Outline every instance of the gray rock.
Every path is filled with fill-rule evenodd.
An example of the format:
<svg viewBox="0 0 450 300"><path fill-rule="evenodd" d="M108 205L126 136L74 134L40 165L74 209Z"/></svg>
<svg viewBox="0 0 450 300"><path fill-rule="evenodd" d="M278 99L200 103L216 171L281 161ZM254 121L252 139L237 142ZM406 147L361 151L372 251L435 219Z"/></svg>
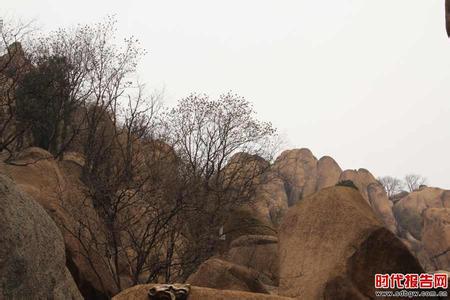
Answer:
<svg viewBox="0 0 450 300"><path fill-rule="evenodd" d="M82 299L74 281L65 265L66 261L63 237L56 225L40 205L24 193L20 191L8 177L0 174L0 298L9 299Z"/></svg>

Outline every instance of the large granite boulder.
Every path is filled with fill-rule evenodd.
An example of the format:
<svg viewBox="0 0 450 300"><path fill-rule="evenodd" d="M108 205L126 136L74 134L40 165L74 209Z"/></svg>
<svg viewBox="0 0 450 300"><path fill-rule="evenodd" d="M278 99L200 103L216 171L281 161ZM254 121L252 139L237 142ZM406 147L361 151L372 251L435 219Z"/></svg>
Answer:
<svg viewBox="0 0 450 300"><path fill-rule="evenodd" d="M223 226L224 231L225 235L225 244L229 245L233 241L238 238L242 236L249 235L255 235L276 236L277 232L272 223L266 218L265 218L258 213L251 209L251 207L241 207L232 211L227 217Z"/></svg>
<svg viewBox="0 0 450 300"><path fill-rule="evenodd" d="M200 265L197 271L190 276L189 277L186 282L193 285L224 290L235 290L259 293L269 293L263 283L263 275L255 270L216 258L211 258Z"/></svg>
<svg viewBox="0 0 450 300"><path fill-rule="evenodd" d="M286 193L284 181L273 172L269 172L265 177L264 181L258 186L253 201L249 204L252 210L262 218L268 221L276 227L277 227L288 207L288 198Z"/></svg>
<svg viewBox="0 0 450 300"><path fill-rule="evenodd" d="M309 149L303 148L300 149L286 150L277 158L271 169L273 173L278 175L284 183L289 205L293 205L301 199L322 189L328 187L335 185L339 180L342 170L335 160L329 156L324 156L318 160Z"/></svg>
<svg viewBox="0 0 450 300"><path fill-rule="evenodd" d="M336 184L339 180L342 170L335 160L329 156L324 156L318 160L317 165L317 177L318 175L316 186L316 192L324 188L332 186Z"/></svg>
<svg viewBox="0 0 450 300"><path fill-rule="evenodd" d="M394 233L397 233L397 223L392 210L393 205L383 187L368 170L361 168L357 170L345 170L341 175L339 181L352 181L358 189L364 198L371 206L376 215L386 226L390 230Z"/></svg>
<svg viewBox="0 0 450 300"><path fill-rule="evenodd" d="M432 269L437 270L441 269L448 270L450 269L450 208L430 208L425 210L423 216L424 220L424 224L422 232L422 245L427 255L433 264Z"/></svg>
<svg viewBox="0 0 450 300"><path fill-rule="evenodd" d="M213 300L281 300L293 299L274 295L261 294L245 292L241 291L225 290L220 290L208 288L192 286L188 299L191 300L206 300L204 299ZM148 284L146 285L141 285L135 286L124 291L114 297L113 300L149 300L148 294L149 290L155 286L154 284Z"/></svg>
<svg viewBox="0 0 450 300"><path fill-rule="evenodd" d="M43 208L14 184L12 180L4 175L0 175L0 298L5 299L83 299L71 275L66 267L66 260L64 242L61 232Z"/></svg>
<svg viewBox="0 0 450 300"><path fill-rule="evenodd" d="M398 223L399 233L405 243L416 256L427 271L446 270L450 270L450 229L448 225L450 221L449 213L450 205L450 191L432 187L424 187L406 195L395 203L393 210Z"/></svg>
<svg viewBox="0 0 450 300"><path fill-rule="evenodd" d="M361 194L355 188L338 186L324 189L313 195L304 199L295 206L289 209L279 230L280 282L279 291L280 295L304 299L330 299L330 295L339 292L341 298L347 296L352 299L364 299L375 296L374 283L374 275L378 273L422 273L423 269L417 260L403 243L389 230L385 228Z"/></svg>
<svg viewBox="0 0 450 300"><path fill-rule="evenodd" d="M251 235L243 236L237 239L232 242L226 256L227 260L233 263L253 269L265 275L271 281L262 283L274 286L278 285L279 262L278 261L278 242L277 238L273 236Z"/></svg>
<svg viewBox="0 0 450 300"><path fill-rule="evenodd" d="M399 226L402 231L408 231L415 239L422 240L423 218L423 214L426 209L431 208L439 208L450 207L450 191L443 190L438 188L426 187L413 192L412 192L405 197L395 203L393 210Z"/></svg>
<svg viewBox="0 0 450 300"><path fill-rule="evenodd" d="M277 159L271 169L277 173L280 177L284 181L288 198L288 204L293 205L301 199L316 192L317 180L317 160L309 149L302 148L302 149L285 150Z"/></svg>
<svg viewBox="0 0 450 300"><path fill-rule="evenodd" d="M107 259L99 250L92 247L92 240L101 241L104 237L105 231L98 225L102 223L90 200L84 191L85 187L80 180L81 170L81 165L72 158L74 154L69 155L67 160L56 161L50 153L40 148L33 147L24 150L16 156L14 160L8 163L0 162L0 174L5 174L13 179L14 183L28 195L32 195L33 199L43 207L59 228L63 236L64 240L67 258L67 266L78 286L80 291L85 298L106 299L118 292L112 276L105 263ZM86 224L92 224L88 230L85 228Z"/></svg>
<svg viewBox="0 0 450 300"><path fill-rule="evenodd" d="M393 202L389 200L386 192L383 186L377 182L367 185L367 192L369 201L372 208L377 217L384 223L386 227L394 233L397 233L398 229L397 228L397 222L394 216L393 211Z"/></svg>

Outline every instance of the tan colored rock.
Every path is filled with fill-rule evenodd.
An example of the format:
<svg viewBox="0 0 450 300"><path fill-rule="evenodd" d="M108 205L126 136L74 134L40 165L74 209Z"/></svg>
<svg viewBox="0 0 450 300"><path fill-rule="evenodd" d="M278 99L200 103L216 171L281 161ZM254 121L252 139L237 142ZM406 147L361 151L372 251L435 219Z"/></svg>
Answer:
<svg viewBox="0 0 450 300"><path fill-rule="evenodd" d="M317 180L317 160L309 149L302 149L286 150L277 158L272 168L272 170L278 174L283 180L287 188L287 192L289 205L293 205L301 199L316 192Z"/></svg>
<svg viewBox="0 0 450 300"><path fill-rule="evenodd" d="M317 177L318 175L316 191L320 190L327 187L334 186L339 180L342 170L339 166L334 159L328 156L324 156L320 158L317 164Z"/></svg>
<svg viewBox="0 0 450 300"><path fill-rule="evenodd" d="M81 167L69 160L60 162L54 160L51 154L42 149L33 147L20 152L15 160L10 163L0 163L0 173L8 175L26 193L30 195L43 207L58 226L63 235L67 254L67 265L84 297L94 297L98 299L109 295L113 295L118 292L110 273L103 262L107 259L91 249L90 257L91 263L86 259L85 246L89 244L89 233L83 233L78 237L80 225L76 220L99 220L98 216L89 199L85 197L84 188L79 178ZM98 230L94 232L96 239L101 240L103 232L96 226L92 227ZM90 264L94 265L95 271Z"/></svg>
<svg viewBox="0 0 450 300"><path fill-rule="evenodd" d="M242 236L249 235L267 235L276 236L277 232L273 225L269 221L268 219L262 216L250 207L241 207L241 208L233 210L227 217L224 225L224 229L226 240L227 245L236 239Z"/></svg>
<svg viewBox="0 0 450 300"><path fill-rule="evenodd" d="M189 276L186 283L193 285L224 290L235 290L262 293L268 293L261 280L263 275L256 271L239 265L216 258L211 258L200 265L200 266L196 272Z"/></svg>
<svg viewBox="0 0 450 300"><path fill-rule="evenodd" d="M395 203L393 210L397 221L402 230L410 232L416 239L420 240L422 239L423 217L423 212L428 208L435 208L450 207L450 201L449 192L438 188L427 187L420 190L412 192L405 197Z"/></svg>
<svg viewBox="0 0 450 300"><path fill-rule="evenodd" d="M338 291L341 299L346 296L357 299L362 295L374 295L374 289L373 280L376 273L419 273L424 272L418 261L401 241L390 231L386 229L375 215L371 208L358 191L352 188L339 186L324 189L313 195L304 199L288 211L279 230L280 282L279 291L280 295L292 297L299 299L332 299L328 297Z"/></svg>
<svg viewBox="0 0 450 300"><path fill-rule="evenodd" d="M304 148L284 151L276 160L270 171L276 174L283 181L288 198L288 204L291 205L303 198L313 194L318 191L324 188L335 185L338 181L341 174L342 170L333 158L325 156L318 160L309 149Z"/></svg>
<svg viewBox="0 0 450 300"><path fill-rule="evenodd" d="M293 298L288 298L279 296L263 294L243 292L243 291L224 290L220 290L208 288L192 286L191 291L188 298L190 300L222 300L287 300ZM141 285L135 286L124 291L119 294L112 299L114 300L148 300L148 291L155 285L151 284L146 285Z"/></svg>
<svg viewBox="0 0 450 300"><path fill-rule="evenodd" d="M367 188L370 184L377 182L376 178L367 170L362 168L361 168L357 170L345 170L341 175L339 179L339 181L343 181L348 180L352 181L358 188L362 195L364 199L368 202L369 202L369 198Z"/></svg>
<svg viewBox="0 0 450 300"><path fill-rule="evenodd" d="M377 182L376 183L372 183L367 187L367 191L370 204L372 207L376 215L382 220L386 227L394 233L397 233L397 222L394 216L393 211L393 203L389 200L385 190L383 186Z"/></svg>
<svg viewBox="0 0 450 300"><path fill-rule="evenodd" d="M450 208L429 208L423 212L424 226L422 232L422 244L428 256L434 264L434 270L441 269L450 270Z"/></svg>
<svg viewBox="0 0 450 300"><path fill-rule="evenodd" d="M287 195L285 189L285 185L283 181L274 174L269 174L266 179L264 183L258 186L256 194L251 204L252 209L262 217L269 221L276 227L277 227L288 207L288 200Z"/></svg>
<svg viewBox="0 0 450 300"><path fill-rule="evenodd" d="M345 170L341 175L339 181L351 180L359 190L365 200L370 204L374 211L376 216L386 225L386 227L394 233L397 233L397 222L392 211L393 207L392 201L390 201L383 187L369 171L362 168L358 170Z"/></svg>
<svg viewBox="0 0 450 300"><path fill-rule="evenodd" d="M64 243L61 233L58 228L42 207L29 196L21 191L12 181L4 175L0 175L0 289L0 297L6 299L83 299L75 283L65 265L66 261Z"/></svg>
<svg viewBox="0 0 450 300"><path fill-rule="evenodd" d="M395 203L394 208L394 212L402 234L409 240L413 238L416 242L412 250L427 271L433 271L437 269L446 269L450 268L449 255L446 251L450 249L449 228L447 224L450 221L448 215L448 209L450 209L450 191L431 187L422 187L422 188L407 195ZM411 243L406 244L411 247Z"/></svg>
<svg viewBox="0 0 450 300"><path fill-rule="evenodd" d="M278 259L278 242L277 238L272 236L249 235L247 236L243 236L233 241L228 252L226 257L228 261L240 265L253 269L267 276L270 280L270 282L262 282L271 286L278 285L279 264Z"/></svg>

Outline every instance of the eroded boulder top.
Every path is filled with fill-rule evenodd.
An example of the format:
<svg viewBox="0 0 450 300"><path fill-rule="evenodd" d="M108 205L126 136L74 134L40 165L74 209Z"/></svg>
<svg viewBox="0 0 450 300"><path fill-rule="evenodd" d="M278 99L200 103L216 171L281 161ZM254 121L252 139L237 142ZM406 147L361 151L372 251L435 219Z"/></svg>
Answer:
<svg viewBox="0 0 450 300"><path fill-rule="evenodd" d="M374 295L373 278L376 273L420 273L424 271L416 259L407 248L392 232L385 228L366 201L357 190L347 187L336 186L324 189L313 195L304 199L288 211L279 229L280 283L279 289L280 295L304 299L320 299L339 288L340 295L351 295L355 299L364 299L364 295Z"/></svg>
<svg viewBox="0 0 450 300"><path fill-rule="evenodd" d="M269 293L263 283L262 276L264 276L255 270L230 262L217 258L211 258L200 265L200 266L196 272L190 275L186 282L193 285L204 287L226 290L236 290L260 293Z"/></svg>

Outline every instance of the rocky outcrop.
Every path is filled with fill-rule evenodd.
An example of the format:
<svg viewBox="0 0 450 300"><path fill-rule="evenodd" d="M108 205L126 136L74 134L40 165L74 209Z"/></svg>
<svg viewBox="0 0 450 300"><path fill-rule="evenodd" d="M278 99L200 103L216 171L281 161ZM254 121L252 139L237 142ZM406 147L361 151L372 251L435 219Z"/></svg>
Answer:
<svg viewBox="0 0 450 300"><path fill-rule="evenodd" d="M399 233L405 243L416 256L427 271L446 270L450 270L450 225L450 218L449 214L450 204L450 191L432 187L424 187L406 195L395 203L393 210L398 223Z"/></svg>
<svg viewBox="0 0 450 300"><path fill-rule="evenodd" d="M397 233L397 222L394 216L393 211L393 202L388 199L386 192L383 186L377 182L368 185L367 189L368 197L371 206L374 212L385 225L386 227L394 233Z"/></svg>
<svg viewBox="0 0 450 300"><path fill-rule="evenodd" d="M338 181L342 171L338 164L330 156L325 156L317 160L309 149L303 148L284 151L276 160L274 164L268 170L259 184L256 194L252 203L252 208L264 218L268 219L273 224L277 227L288 207L296 203L304 197L312 194L323 188L335 185Z"/></svg>
<svg viewBox="0 0 450 300"><path fill-rule="evenodd" d="M197 271L190 276L189 277L186 282L193 285L224 290L235 290L259 293L268 293L267 289L264 287L263 283L262 274L254 270L216 258L211 258L200 265Z"/></svg>
<svg viewBox="0 0 450 300"><path fill-rule="evenodd" d="M192 286L188 299L191 300L202 300L206 299L211 300L225 300L223 299L232 300L287 300L292 298L281 297L281 296L252 293L240 291L224 290L220 290L208 288ZM114 297L113 300L148 300L148 293L150 289L155 286L152 283L147 285L141 285L135 286L124 291Z"/></svg>
<svg viewBox="0 0 450 300"><path fill-rule="evenodd" d="M247 236L243 236L235 240L231 243L230 248L226 256L227 260L233 263L253 269L264 275L261 279L265 285L278 286L278 275L279 271L278 256L278 242L277 238L272 236L249 235ZM263 281L267 277L271 281Z"/></svg>
<svg viewBox="0 0 450 300"><path fill-rule="evenodd" d="M229 215L226 220L224 224L224 231L226 240L225 243L228 244L238 238L242 236L249 235L261 235L276 236L277 232L269 221L258 213L248 207L243 207L233 210Z"/></svg>
<svg viewBox="0 0 450 300"><path fill-rule="evenodd" d="M270 171L277 175L284 183L289 205L293 205L301 199L314 193L324 188L335 185L339 180L342 170L333 158L328 156L324 156L318 160L309 149L304 148L284 151L276 160Z"/></svg>
<svg viewBox="0 0 450 300"><path fill-rule="evenodd" d="M398 223L402 230L408 232L417 239L421 240L422 237L423 221L422 217L425 210L429 208L437 208L450 207L450 191L446 191L438 188L427 187L411 193L397 202L394 206L393 210Z"/></svg>
<svg viewBox="0 0 450 300"><path fill-rule="evenodd" d="M318 175L316 186L316 192L324 188L332 186L336 184L339 180L342 170L335 160L329 156L325 156L320 158L317 164L317 177Z"/></svg>
<svg viewBox="0 0 450 300"><path fill-rule="evenodd" d="M285 296L294 297L300 299L315 299L326 298L337 292L341 299L347 297L354 299L366 299L363 297L373 297L374 293L373 277L377 273L420 273L424 271L416 259L408 249L391 231L387 230L373 212L372 209L358 191L352 188L339 186L327 188L311 196L304 199L295 206L290 208L281 225L279 231L280 278L279 294Z"/></svg>
<svg viewBox="0 0 450 300"><path fill-rule="evenodd" d="M12 180L0 174L0 298L11 299L83 299L74 281L65 265L66 261L64 241L59 229L41 206L18 188Z"/></svg>
<svg viewBox="0 0 450 300"><path fill-rule="evenodd" d="M369 171L365 169L343 171L333 158L325 156L317 160L309 149L302 148L284 151L276 160L269 172L266 182L262 183L255 198L254 207L256 211L267 218L276 226L277 226L289 206L293 205L302 199L323 189L335 185L339 182L346 181L352 181L361 193L363 197L372 207L376 215L393 233L397 233L397 222L392 211L393 202L389 200L387 195L383 187ZM287 205L282 203L287 200Z"/></svg>
<svg viewBox="0 0 450 300"><path fill-rule="evenodd" d="M434 267L434 270L442 269L449 270L450 268L450 208L429 208L423 213L424 223L422 233L422 245L427 255L430 259Z"/></svg>
<svg viewBox="0 0 450 300"><path fill-rule="evenodd" d="M309 149L302 148L304 149L297 149L284 151L276 160L272 168L273 171L277 173L284 182L288 199L288 204L292 205L301 199L316 192L317 180L317 160Z"/></svg>
<svg viewBox="0 0 450 300"><path fill-rule="evenodd" d="M347 181L349 180L353 182L360 192L365 200L370 204L374 211L376 216L386 225L386 227L394 233L397 233L397 222L392 211L393 203L389 199L383 187L369 171L365 169L360 169L358 170L346 170L340 175L339 181Z"/></svg>
<svg viewBox="0 0 450 300"><path fill-rule="evenodd" d="M97 241L102 239L103 231L97 226L91 226L92 233L87 233L82 224L86 221L92 222L99 219L97 213L83 191L84 187L80 180L81 166L71 160L55 161L51 154L42 149L34 147L25 150L18 154L14 160L9 163L0 163L0 173L5 174L12 178L17 185L43 207L59 228L63 235L67 257L67 265L84 297L99 299L105 299L118 292L110 273L103 262L107 259L94 249L87 255L85 245L90 245L91 234L94 234ZM86 256L90 257L91 261L86 260ZM96 225L102 223L98 221Z"/></svg>
<svg viewBox="0 0 450 300"><path fill-rule="evenodd" d="M276 227L277 227L288 207L288 199L285 188L285 184L283 180L279 178L277 174L270 172L266 177L264 183L258 186L254 200L250 204L253 211L261 216L261 218L267 220Z"/></svg>
<svg viewBox="0 0 450 300"><path fill-rule="evenodd" d="M367 170L362 168L361 168L357 170L347 170L343 171L339 179L339 181L344 181L349 180L353 182L355 184L365 200L370 203L369 198L367 187L371 184L377 182L376 178Z"/></svg>

